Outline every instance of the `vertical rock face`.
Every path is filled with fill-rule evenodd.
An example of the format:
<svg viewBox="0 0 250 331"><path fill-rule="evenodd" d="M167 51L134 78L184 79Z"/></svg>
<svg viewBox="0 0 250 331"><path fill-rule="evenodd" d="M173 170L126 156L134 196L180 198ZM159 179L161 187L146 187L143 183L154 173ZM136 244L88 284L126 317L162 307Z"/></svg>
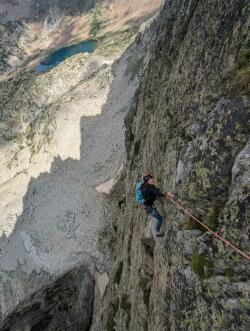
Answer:
<svg viewBox="0 0 250 331"><path fill-rule="evenodd" d="M157 240L153 249L145 246L141 241L147 221L145 212L137 207L134 198L134 186L141 173L146 170L154 174L159 181L162 189L174 191L184 207L199 210L203 222L249 254L250 248L248 219L250 215L249 202L250 167L249 158L249 43L247 29L249 21L247 1L230 0L226 2L216 1L187 1L175 0L166 2L158 18L151 26L152 40L149 62L142 78L132 106L125 120L127 160L123 175L112 196L118 195L120 210L115 212L114 223L117 239L114 248L114 261L110 284L105 297L106 305L102 318L104 327L108 330L148 330L152 331L175 330L247 330L250 326L250 288L249 284L250 266L248 261L199 228L176 210L174 206L164 201L156 203L165 219L164 229L166 236ZM125 192L126 199L122 198L121 192Z"/></svg>
<svg viewBox="0 0 250 331"><path fill-rule="evenodd" d="M87 267L83 265L73 269L59 278L52 284L41 289L19 305L15 310L0 326L1 331L24 331L29 330L34 331L45 330L49 331L56 330L81 330L85 331L89 330L92 321L92 317L94 297L94 281Z"/></svg>

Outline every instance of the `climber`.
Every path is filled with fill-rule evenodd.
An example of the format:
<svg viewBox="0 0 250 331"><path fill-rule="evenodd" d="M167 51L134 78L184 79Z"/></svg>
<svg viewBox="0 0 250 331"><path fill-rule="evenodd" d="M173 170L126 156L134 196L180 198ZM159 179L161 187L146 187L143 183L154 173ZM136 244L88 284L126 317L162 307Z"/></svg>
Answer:
<svg viewBox="0 0 250 331"><path fill-rule="evenodd" d="M156 189L157 183L155 179L151 174L147 173L145 173L143 177L143 182L138 182L136 185L136 201L140 204L146 209L147 213L156 219L156 236L160 237L164 236L164 232L160 230L163 219L162 217L154 206L153 207L155 200L159 197L165 197L166 195L170 197L171 198L175 197L169 192L163 194L157 187Z"/></svg>

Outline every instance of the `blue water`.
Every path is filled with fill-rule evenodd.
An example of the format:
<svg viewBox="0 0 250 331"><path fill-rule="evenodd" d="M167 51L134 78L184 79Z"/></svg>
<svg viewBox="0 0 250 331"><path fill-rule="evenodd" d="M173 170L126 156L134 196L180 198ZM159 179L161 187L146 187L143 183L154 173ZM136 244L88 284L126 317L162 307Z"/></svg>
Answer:
<svg viewBox="0 0 250 331"><path fill-rule="evenodd" d="M55 67L65 60L66 59L76 54L81 53L89 53L94 52L97 42L96 40L89 40L87 41L83 41L77 44L59 49L50 55L42 62L36 67L36 71L39 72L45 72Z"/></svg>

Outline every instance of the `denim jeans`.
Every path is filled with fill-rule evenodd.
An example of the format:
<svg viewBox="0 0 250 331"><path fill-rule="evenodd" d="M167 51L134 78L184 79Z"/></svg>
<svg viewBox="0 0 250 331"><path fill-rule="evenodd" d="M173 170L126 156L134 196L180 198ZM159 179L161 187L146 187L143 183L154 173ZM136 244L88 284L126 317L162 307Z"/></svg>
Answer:
<svg viewBox="0 0 250 331"><path fill-rule="evenodd" d="M151 216L155 218L157 222L156 225L156 231L159 232L160 230L161 224L163 223L163 219L161 215L159 213L156 208L152 207L148 207L147 209L147 213Z"/></svg>

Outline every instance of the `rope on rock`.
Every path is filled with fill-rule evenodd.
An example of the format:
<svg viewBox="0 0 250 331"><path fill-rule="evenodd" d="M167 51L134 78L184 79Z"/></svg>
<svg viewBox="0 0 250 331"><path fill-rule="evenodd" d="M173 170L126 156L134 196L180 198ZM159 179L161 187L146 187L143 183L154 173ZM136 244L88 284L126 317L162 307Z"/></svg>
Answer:
<svg viewBox="0 0 250 331"><path fill-rule="evenodd" d="M166 199L167 199L171 202L180 210L191 218L197 222L204 228L208 231L215 237L223 242L227 245L229 246L239 254L245 258L250 261L250 256L245 253L237 247L231 243L227 240L222 237L217 233L215 232L206 225L199 220L191 214L188 210L184 208L177 202L173 199L169 197L169 196L165 194Z"/></svg>

